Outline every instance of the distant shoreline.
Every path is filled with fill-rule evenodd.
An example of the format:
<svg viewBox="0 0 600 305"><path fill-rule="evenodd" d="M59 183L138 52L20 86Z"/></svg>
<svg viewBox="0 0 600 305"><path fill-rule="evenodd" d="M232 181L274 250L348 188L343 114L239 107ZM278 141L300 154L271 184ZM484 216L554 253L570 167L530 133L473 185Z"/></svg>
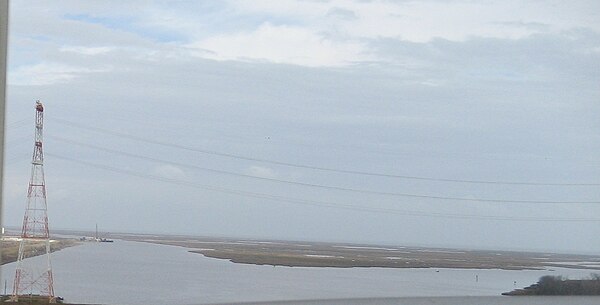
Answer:
<svg viewBox="0 0 600 305"><path fill-rule="evenodd" d="M507 251L489 251L435 248L379 246L336 243L269 241L195 237L124 235L113 234L113 237L127 240L185 247L191 252L211 258L228 260L234 263L260 265L295 267L321 267L344 268L362 267L393 268L443 268L466 269L537 270L557 268L600 270L600 256L545 253L534 253Z"/></svg>
<svg viewBox="0 0 600 305"><path fill-rule="evenodd" d="M3 265L14 262L16 261L18 257L19 241L11 240L1 240L0 242L1 248L0 265ZM78 245L79 243L74 240L68 239L58 239L51 243L51 252L55 252L66 248ZM41 250L38 255L45 254L45 243L41 242L36 247Z"/></svg>

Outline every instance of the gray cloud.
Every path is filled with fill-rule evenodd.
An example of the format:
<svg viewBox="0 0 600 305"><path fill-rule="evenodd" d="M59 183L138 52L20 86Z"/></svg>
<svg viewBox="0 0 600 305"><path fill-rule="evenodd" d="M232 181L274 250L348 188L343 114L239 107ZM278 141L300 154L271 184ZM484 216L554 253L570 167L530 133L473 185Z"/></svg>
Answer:
<svg viewBox="0 0 600 305"><path fill-rule="evenodd" d="M10 79L20 78L9 87L8 123L33 118L32 102L38 97L47 103L47 152L131 171L185 179L195 183L304 199L426 213L489 215L506 217L579 218L598 214L599 208L590 204L556 205L473 203L369 195L285 185L158 164L61 142L57 137L198 166L306 182L374 190L461 197L554 200L597 200L597 187L531 187L496 185L467 185L342 175L219 157L139 142L58 123L59 119L162 141L260 158L337 168L461 179L569 182L597 182L600 172L598 128L599 34L590 28L539 34L516 39L475 37L462 41L436 39L423 43L381 38L362 39L378 60L341 67L308 67L264 62L214 61L198 57L181 43L157 41L131 33L88 24L49 17L40 26L39 38L22 8L16 8L12 36ZM413 216L387 213L371 213L287 203L222 193L128 176L50 157L46 161L51 221L56 228L85 228L98 221L106 230L143 231L280 238L504 248L552 248L565 251L593 251L598 242L593 222L519 222ZM8 192L4 216L8 224L19 225L22 214L31 145L8 145L8 158L21 158L7 165ZM34 127L26 125L9 128L8 142L26 137ZM26 82L39 75L64 78L54 82ZM40 17L44 10L33 7L26 11ZM559 225L561 230L548 232Z"/></svg>

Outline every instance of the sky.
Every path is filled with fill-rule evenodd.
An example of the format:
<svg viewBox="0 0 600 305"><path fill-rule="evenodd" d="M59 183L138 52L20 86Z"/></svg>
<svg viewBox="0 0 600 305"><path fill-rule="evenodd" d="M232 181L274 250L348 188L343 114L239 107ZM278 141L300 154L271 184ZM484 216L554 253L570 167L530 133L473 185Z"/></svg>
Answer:
<svg viewBox="0 0 600 305"><path fill-rule="evenodd" d="M600 2L593 1L93 1L12 1L10 11L4 224L19 227L23 217L33 141L34 103L39 98L45 105L45 168L51 229L94 229L96 222L102 231L163 233L246 238L352 242L357 243L597 253L600 249L600 40Z"/></svg>

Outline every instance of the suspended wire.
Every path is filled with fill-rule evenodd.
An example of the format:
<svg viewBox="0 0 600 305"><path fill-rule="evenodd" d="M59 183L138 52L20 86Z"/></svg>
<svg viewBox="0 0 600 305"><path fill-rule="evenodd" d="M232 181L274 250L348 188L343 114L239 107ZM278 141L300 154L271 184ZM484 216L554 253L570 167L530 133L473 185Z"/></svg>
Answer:
<svg viewBox="0 0 600 305"><path fill-rule="evenodd" d="M107 117L105 118L129 123L133 122L143 124L144 127L150 126L156 128L164 129L164 124L156 123L153 119L149 120L146 114L143 118L139 118L140 114L138 111L133 112L122 109L108 110L104 108L93 108L94 113L100 112ZM222 129L210 126L203 125L202 128L203 131L209 130L218 134L219 139L227 138L237 141L241 141L248 142L259 138L263 138L263 135L260 136L255 133L249 132L253 135L241 136L237 134L228 133ZM341 150L346 150L350 149L355 152L380 154L385 155L392 155L396 156L401 155L406 156L406 154L388 151L373 150L367 149L358 145L342 144L338 144L328 147L328 149ZM86 113L90 113L91 109L87 107L53 105L53 107L60 108L70 112L74 109ZM315 148L314 144L294 142L294 146L301 146ZM262 142L261 145L273 145L282 142L272 141ZM244 124L239 127L243 128L245 132L249 131L250 125ZM240 124L238 121L236 124Z"/></svg>
<svg viewBox="0 0 600 305"><path fill-rule="evenodd" d="M389 214L395 214L409 216L464 219L475 219L505 221L524 221L547 222L599 222L600 219L588 218L549 218L527 217L507 217L484 215L475 215L448 213L425 212L385 208L379 208L329 202L299 199L276 195L254 192L218 187L181 180L163 177L99 164L62 156L51 153L46 153L46 155L63 160L91 167L126 175L184 186L247 197L271 200L277 202L284 202L301 205L358 211Z"/></svg>
<svg viewBox="0 0 600 305"><path fill-rule="evenodd" d="M29 119L23 119L9 123L6 124L6 128L9 129L20 127L24 126L28 124Z"/></svg>
<svg viewBox="0 0 600 305"><path fill-rule="evenodd" d="M294 185L340 191L344 191L365 194L391 196L399 197L420 198L443 200L451 200L475 202L513 203L550 203L554 204L558 203L563 204L592 203L600 203L600 201L551 201L529 200L516 200L494 199L454 197L427 195L377 191L337 186L301 182L272 178L256 176L209 168L201 167L190 164L177 162L156 158L131 153L79 142L55 136L47 136L56 140L76 145L134 158L163 163L184 167L194 168L194 169L222 174L273 182L290 184Z"/></svg>
<svg viewBox="0 0 600 305"><path fill-rule="evenodd" d="M9 149L17 145L22 145L20 144L29 143L24 140L31 139L33 144L34 141L33 138L31 135L25 135L20 137L19 137L12 139L12 138L8 141L6 141L5 145L6 149Z"/></svg>
<svg viewBox="0 0 600 305"><path fill-rule="evenodd" d="M459 183L482 184L511 185L544 186L600 186L600 183L557 183L535 182L526 182L483 180L453 179L403 175L381 173L333 168L294 163L272 160L258 158L222 152L197 148L174 143L159 141L119 132L95 127L88 126L62 119L54 118L54 121L66 125L78 128L129 139L152 144L206 154L235 159L258 162L290 167L332 172L347 174L393 178L416 180Z"/></svg>
<svg viewBox="0 0 600 305"><path fill-rule="evenodd" d="M20 161L19 162L27 160L23 155L16 155L18 156L14 156L7 158L5 156L4 163L6 165L13 163L13 162L16 163L16 161Z"/></svg>

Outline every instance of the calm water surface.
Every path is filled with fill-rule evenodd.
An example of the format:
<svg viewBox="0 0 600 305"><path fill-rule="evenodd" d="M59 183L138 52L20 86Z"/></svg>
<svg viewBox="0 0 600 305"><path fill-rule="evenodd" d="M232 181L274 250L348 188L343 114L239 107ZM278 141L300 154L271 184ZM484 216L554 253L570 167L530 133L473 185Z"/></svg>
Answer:
<svg viewBox="0 0 600 305"><path fill-rule="evenodd" d="M80 302L102 304L200 304L297 300L321 300L287 304L486 304L600 304L600 298L544 299L537 303L531 297L524 303L521 298L498 297L490 298L404 298L420 296L497 296L502 292L518 287L526 286L537 281L540 276L548 274L568 276L573 278L589 276L590 270L557 269L553 271L516 271L494 270L353 268L348 269L328 268L277 267L236 264L191 253L186 248L118 240L113 243L86 243L54 253L52 258L56 293L70 302ZM2 278L8 280L8 291L11 291L15 263L2 266ZM43 257L30 258L31 263L44 264ZM364 298L360 300L331 300L326 302L322 299L342 299L347 298Z"/></svg>
<svg viewBox="0 0 600 305"><path fill-rule="evenodd" d="M477 305L598 305L600 301L600 297L583 296L577 297L568 297L564 296L554 297L531 297L521 298L497 296L465 296L461 297L415 297L393 298L365 299L316 300L310 301L293 301L249 303L243 303L243 305L273 305L277 304L286 305L382 305Z"/></svg>

